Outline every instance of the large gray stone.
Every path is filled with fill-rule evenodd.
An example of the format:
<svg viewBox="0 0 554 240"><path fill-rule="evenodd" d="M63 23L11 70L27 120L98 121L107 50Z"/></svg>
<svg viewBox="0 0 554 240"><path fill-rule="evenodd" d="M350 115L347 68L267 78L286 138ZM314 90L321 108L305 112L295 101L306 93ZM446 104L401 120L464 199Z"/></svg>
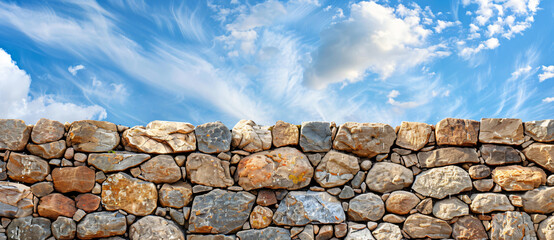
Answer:
<svg viewBox="0 0 554 240"><path fill-rule="evenodd" d="M450 147L442 148L431 151L425 152L420 152L417 154L420 164L422 168L429 168L464 163L479 163L478 155L474 148L466 148Z"/></svg>
<svg viewBox="0 0 554 240"><path fill-rule="evenodd" d="M335 224L343 222L345 219L345 215L340 201L326 192L300 191L291 191L279 205L279 206L273 217L274 223L278 225L303 226L310 223L325 224Z"/></svg>
<svg viewBox="0 0 554 240"><path fill-rule="evenodd" d="M31 154L47 159L60 158L64 155L66 148L66 144L65 140L62 140L53 142L41 144L35 144L29 143L26 148Z"/></svg>
<svg viewBox="0 0 554 240"><path fill-rule="evenodd" d="M210 154L229 151L231 143L232 135L229 129L221 122L217 121L217 122L206 123L201 125L198 125L195 130L198 148L199 151Z"/></svg>
<svg viewBox="0 0 554 240"><path fill-rule="evenodd" d="M525 131L526 134L531 137L536 141L541 142L550 142L554 141L554 120L552 119L547 119L549 120L532 121L526 122L524 123Z"/></svg>
<svg viewBox="0 0 554 240"><path fill-rule="evenodd" d="M165 121L151 121L146 127L138 126L129 129L124 132L122 137L124 145L135 151L148 153L163 154L177 153L190 152L196 150L196 138L194 132L194 126L189 123Z"/></svg>
<svg viewBox="0 0 554 240"><path fill-rule="evenodd" d="M136 153L121 151L116 151L112 153L93 153L89 154L88 159L88 163L98 169L106 173L124 171L132 167L137 166L147 160L150 159L150 155L141 153Z"/></svg>
<svg viewBox="0 0 554 240"><path fill-rule="evenodd" d="M382 153L388 153L396 138L396 134L394 130L390 125L379 123L361 123L347 122L339 127L338 131L333 143L333 148L339 150L351 152L362 157L368 157L370 158Z"/></svg>
<svg viewBox="0 0 554 240"><path fill-rule="evenodd" d="M76 234L76 224L74 220L70 218L61 216L57 218L57 220L52 223L51 227L52 233L55 238L59 240L62 239L74 239L74 238Z"/></svg>
<svg viewBox="0 0 554 240"><path fill-rule="evenodd" d="M540 187L540 188L528 191L522 196L523 204L523 208L525 212L532 213L549 214L554 212L554 187Z"/></svg>
<svg viewBox="0 0 554 240"><path fill-rule="evenodd" d="M36 156L16 153L10 153L9 159L7 164L8 176L13 180L30 184L38 182L44 180L49 173L50 172L50 168L47 162L41 158Z"/></svg>
<svg viewBox="0 0 554 240"><path fill-rule="evenodd" d="M32 127L26 125L23 120L9 119L0 119L0 150L20 151L25 149L25 147L29 139Z"/></svg>
<svg viewBox="0 0 554 240"><path fill-rule="evenodd" d="M291 239L290 232L289 230L283 228L273 227L267 227L269 228L259 229L253 229L241 231L237 233L237 237L241 240L287 240Z"/></svg>
<svg viewBox="0 0 554 240"><path fill-rule="evenodd" d="M126 231L127 227L126 219L124 215L118 212L94 212L86 215L80 222L77 226L77 237L81 239L88 239L105 238L119 235L123 235Z"/></svg>
<svg viewBox="0 0 554 240"><path fill-rule="evenodd" d="M343 185L352 179L356 173L360 170L358 160L356 157L346 154L332 150L327 153L319 164L316 169L314 178L322 187L329 188Z"/></svg>
<svg viewBox="0 0 554 240"><path fill-rule="evenodd" d="M416 191L416 192L425 196L441 199L445 197L460 193L460 192L467 191L472 189L472 181L467 171L457 166L447 166L445 167L434 168L423 172L418 175L411 188Z"/></svg>
<svg viewBox="0 0 554 240"><path fill-rule="evenodd" d="M367 175L365 182L370 190L382 193L391 192L391 191L400 190L411 185L413 181L413 172L409 169L399 164L384 162L378 162L370 169Z"/></svg>
<svg viewBox="0 0 554 240"><path fill-rule="evenodd" d="M6 233L9 240L44 240L48 238L51 234L51 223L48 219L40 217L35 218L31 216L26 217L13 219L6 229Z"/></svg>
<svg viewBox="0 0 554 240"><path fill-rule="evenodd" d="M60 122L43 118L41 118L34 126L31 133L31 140L36 144L42 144L56 141L60 140L63 136L65 130L64 125Z"/></svg>
<svg viewBox="0 0 554 240"><path fill-rule="evenodd" d="M228 187L233 185L234 181L230 174L228 161L223 161L213 156L207 154L197 153L193 153L188 156L186 163L186 167L187 175L192 183L199 184L207 186L216 187Z"/></svg>
<svg viewBox="0 0 554 240"><path fill-rule="evenodd" d="M518 151L513 148L514 147L508 146L488 144L483 144L480 149L481 155L485 161L489 165L499 165L517 163L521 162L521 157Z"/></svg>
<svg viewBox="0 0 554 240"><path fill-rule="evenodd" d="M250 120L241 120L232 128L232 147L244 150L250 152L257 152L270 149L272 145L272 136L269 127L265 127L257 125L254 121Z"/></svg>
<svg viewBox="0 0 554 240"><path fill-rule="evenodd" d="M507 239L523 239L528 240L537 239L533 224L530 217L527 213L523 212L517 212L510 211L502 213L492 215L491 227L490 232L490 238L494 240Z"/></svg>
<svg viewBox="0 0 554 240"><path fill-rule="evenodd" d="M303 122L302 125L300 135L300 146L304 152L326 152L331 149L332 141L331 130L329 122Z"/></svg>
<svg viewBox="0 0 554 240"><path fill-rule="evenodd" d="M89 120L83 120L81 121L76 121L72 123L67 136L67 141L70 147L71 145L76 151L89 152L106 152L114 149L119 144L120 140L116 125L113 123L101 121Z"/></svg>
<svg viewBox="0 0 554 240"><path fill-rule="evenodd" d="M350 200L349 205L348 214L349 220L358 221L376 221L380 220L383 216L385 212L385 208L384 203L381 198L377 195L372 193L366 193L357 196Z"/></svg>
<svg viewBox="0 0 554 240"><path fill-rule="evenodd" d="M346 237L345 236L345 240L375 240L375 239L369 229L363 224L349 224L348 229L348 233Z"/></svg>
<svg viewBox="0 0 554 240"><path fill-rule="evenodd" d="M146 216L131 225L129 229L129 238L132 240L140 240L144 239L155 240L185 240L185 236L177 224L170 220L157 216Z"/></svg>
<svg viewBox="0 0 554 240"><path fill-rule="evenodd" d="M22 184L10 182L0 181L0 217L19 218L28 216L33 213L34 206L33 199L33 194L28 186Z"/></svg>

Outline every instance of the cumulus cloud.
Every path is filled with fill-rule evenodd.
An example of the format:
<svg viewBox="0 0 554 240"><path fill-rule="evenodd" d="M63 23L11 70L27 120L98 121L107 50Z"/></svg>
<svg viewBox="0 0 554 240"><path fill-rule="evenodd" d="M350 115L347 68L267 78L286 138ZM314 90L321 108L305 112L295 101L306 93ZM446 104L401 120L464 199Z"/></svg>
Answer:
<svg viewBox="0 0 554 240"><path fill-rule="evenodd" d="M497 38L491 38L484 41L476 47L475 48L467 47L463 48L461 52L460 51L460 56L465 57L463 58L468 58L477 53L485 49L493 49L497 48L500 44Z"/></svg>
<svg viewBox="0 0 554 240"><path fill-rule="evenodd" d="M548 98L544 98L542 101L546 103L549 103L554 102L554 97L546 97Z"/></svg>
<svg viewBox="0 0 554 240"><path fill-rule="evenodd" d="M85 69L86 68L82 65L77 65L75 66L70 66L69 65L68 70L73 76L77 76L76 75L79 70Z"/></svg>
<svg viewBox="0 0 554 240"><path fill-rule="evenodd" d="M2 101L0 101L0 118L13 118L22 119L29 123L33 123L42 117L56 120L64 122L66 121L71 122L76 120L89 119L103 119L107 117L105 109L96 105L86 106L82 106L71 103L59 101L59 96L50 95L40 96L33 99L30 95L31 78L26 72L18 67L9 54L0 48L0 96L2 96Z"/></svg>
<svg viewBox="0 0 554 240"><path fill-rule="evenodd" d="M551 66L542 66L542 69L540 69L544 72L538 75L540 83L541 82L551 78L554 78L554 65L549 65Z"/></svg>

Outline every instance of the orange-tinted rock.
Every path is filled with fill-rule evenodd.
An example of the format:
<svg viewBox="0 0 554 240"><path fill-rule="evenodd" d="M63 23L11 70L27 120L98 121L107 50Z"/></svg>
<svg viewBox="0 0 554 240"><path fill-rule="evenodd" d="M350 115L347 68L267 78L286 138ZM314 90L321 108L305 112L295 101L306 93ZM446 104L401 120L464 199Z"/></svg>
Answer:
<svg viewBox="0 0 554 240"><path fill-rule="evenodd" d="M164 184L160 190L159 189L159 194L160 204L165 207L181 208L189 204L190 201L192 201L192 187L187 183L183 182L179 182L174 184Z"/></svg>
<svg viewBox="0 0 554 240"><path fill-rule="evenodd" d="M344 185L354 177L354 176L360 169L357 157L332 150L326 154L322 160L317 166L314 179L319 184L323 187L328 188Z"/></svg>
<svg viewBox="0 0 554 240"><path fill-rule="evenodd" d="M290 145L298 145L299 137L299 130L297 126L280 120L275 123L272 129L272 135L273 145L276 147L280 147Z"/></svg>
<svg viewBox="0 0 554 240"><path fill-rule="evenodd" d="M41 118L35 125L32 130L31 135L31 139L35 144L40 144L57 141L63 137L64 131L64 125L60 122L43 118Z"/></svg>
<svg viewBox="0 0 554 240"><path fill-rule="evenodd" d="M57 191L62 193L73 192L73 191L82 193L89 192L93 189L95 182L95 171L85 166L80 166L76 167L71 167L57 168L52 171L52 175L54 186Z"/></svg>
<svg viewBox="0 0 554 240"><path fill-rule="evenodd" d="M125 173L118 173L109 176L102 184L102 202L105 209L109 211L116 210L123 210L133 215L144 216L152 213L157 207L158 194L155 186L153 183L142 181L132 177Z"/></svg>
<svg viewBox="0 0 554 240"><path fill-rule="evenodd" d="M214 187L228 187L233 185L234 181L230 174L228 161L223 161L213 156L205 154L199 153L193 153L188 156L186 163L186 168L187 174L191 182L197 184Z"/></svg>
<svg viewBox="0 0 554 240"><path fill-rule="evenodd" d="M459 218L453 226L453 230L452 234L455 239L466 240L470 240L477 239L481 240L488 239L487 233L480 220L472 216L466 216Z"/></svg>
<svg viewBox="0 0 554 240"><path fill-rule="evenodd" d="M272 221L273 213L271 209L270 208L259 206L255 206L250 215L250 223L251 227L255 229L259 229L268 227L271 223Z"/></svg>
<svg viewBox="0 0 554 240"><path fill-rule="evenodd" d="M67 143L77 151L88 152L106 152L112 150L119 144L120 140L116 125L113 123L103 121L87 120L80 121L76 121L72 123L67 136Z"/></svg>
<svg viewBox="0 0 554 240"><path fill-rule="evenodd" d="M43 197L42 197L39 203L38 208L38 212L40 216L47 217L54 220L60 216L71 217L74 215L77 210L75 207L75 203L72 199L65 196L59 193L54 193Z"/></svg>
<svg viewBox="0 0 554 240"><path fill-rule="evenodd" d="M274 192L270 190L260 190L258 193L256 201L256 204L263 206L268 206L273 205L277 203L277 200Z"/></svg>
<svg viewBox="0 0 554 240"><path fill-rule="evenodd" d="M524 133L523 125L521 119L499 118L482 118L481 121L479 137L479 141L483 143L505 144L512 145L521 145L524 141Z"/></svg>
<svg viewBox="0 0 554 240"><path fill-rule="evenodd" d="M347 122L339 127L338 131L333 143L333 148L339 150L351 152L362 157L370 157L370 158L382 153L388 153L396 138L396 134L394 130L390 125L379 123L361 123Z"/></svg>
<svg viewBox="0 0 554 240"><path fill-rule="evenodd" d="M430 136L432 132L431 126L425 123L411 122L402 122L397 135L396 144L401 147L416 151L417 151L424 147L428 142Z"/></svg>
<svg viewBox="0 0 554 240"><path fill-rule="evenodd" d="M16 153L10 153L9 160L7 166L8 174L11 179L17 181L31 184L40 181L44 180L49 173L50 169L48 164L49 163L39 157L28 155Z"/></svg>
<svg viewBox="0 0 554 240"><path fill-rule="evenodd" d="M0 119L0 150L20 151L24 149L29 139L32 127L26 125L23 120L9 119Z"/></svg>
<svg viewBox="0 0 554 240"><path fill-rule="evenodd" d="M534 162L543 167L551 172L554 172L554 144L534 143L529 146L522 151L528 159Z"/></svg>
<svg viewBox="0 0 554 240"><path fill-rule="evenodd" d="M446 118L442 120L436 125L435 132L436 141L438 145L468 146L474 146L477 144L479 133L479 125L480 125L478 121L463 119Z"/></svg>
<svg viewBox="0 0 554 240"><path fill-rule="evenodd" d="M46 159L61 158L64 154L66 149L66 145L65 140L61 140L53 142L41 144L35 144L29 143L27 146L27 150L32 154Z"/></svg>
<svg viewBox="0 0 554 240"><path fill-rule="evenodd" d="M172 156L166 155L159 155L147 161L140 166L141 171L141 175L139 177L141 179L156 183L171 183L179 181L181 178L181 171L179 167L176 163Z"/></svg>
<svg viewBox="0 0 554 240"><path fill-rule="evenodd" d="M76 203L76 207L83 210L88 213L95 211L99 207L101 200L102 199L98 196L93 194L87 193L86 194L82 194L78 195L75 199Z"/></svg>
<svg viewBox="0 0 554 240"><path fill-rule="evenodd" d="M517 165L507 166L499 167L495 168L492 172L492 177L495 183L501 186L504 190L509 191L526 191L534 189L546 183L546 176L545 172L541 169L536 167L524 167Z"/></svg>

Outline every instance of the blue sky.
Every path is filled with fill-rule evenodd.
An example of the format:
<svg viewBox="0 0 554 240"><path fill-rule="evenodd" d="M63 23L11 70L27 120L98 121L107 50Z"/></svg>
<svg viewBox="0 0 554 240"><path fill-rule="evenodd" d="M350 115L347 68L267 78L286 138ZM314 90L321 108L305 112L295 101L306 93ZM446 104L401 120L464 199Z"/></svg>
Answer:
<svg viewBox="0 0 554 240"><path fill-rule="evenodd" d="M239 1L4 1L0 1L0 118L21 118L30 124L43 117L69 122L82 119L105 120L129 126L142 125L154 120L182 121L197 124L220 120L230 127L241 119L252 119L259 124L270 125L282 120L298 124L303 121L380 122L397 125L402 121L415 121L433 124L446 117L478 119L485 117L515 117L525 121L554 118L554 1L524 0L464 0L416 1L412 0L348 1L301 0Z"/></svg>

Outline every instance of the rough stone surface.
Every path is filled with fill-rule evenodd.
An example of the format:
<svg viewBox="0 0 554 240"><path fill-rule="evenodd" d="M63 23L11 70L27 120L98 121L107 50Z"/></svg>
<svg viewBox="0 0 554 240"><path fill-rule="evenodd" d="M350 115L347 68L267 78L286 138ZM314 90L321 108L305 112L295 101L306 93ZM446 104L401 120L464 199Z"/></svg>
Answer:
<svg viewBox="0 0 554 240"><path fill-rule="evenodd" d="M197 140L198 150L204 153L211 154L215 153L226 152L230 150L231 141L232 137L230 130L221 122L217 121L217 122L206 123L201 125L198 125L195 130L196 138Z"/></svg>
<svg viewBox="0 0 554 240"><path fill-rule="evenodd" d="M36 123L32 129L31 136L31 140L36 144L42 144L56 141L60 140L63 136L65 130L63 124L57 121L41 118Z"/></svg>
<svg viewBox="0 0 554 240"><path fill-rule="evenodd" d="M509 211L504 213L494 214L492 216L490 235L491 239L536 239L536 235L534 229L533 223L530 217L527 213L521 212L517 212Z"/></svg>
<svg viewBox="0 0 554 240"><path fill-rule="evenodd" d="M230 174L228 161L223 161L217 158L210 155L199 153L193 153L188 156L186 163L186 168L187 174L190 179L192 183L200 184L213 187L227 187L232 186L234 182Z"/></svg>
<svg viewBox="0 0 554 240"><path fill-rule="evenodd" d="M524 167L517 165L507 166L499 167L495 168L492 172L492 177L495 183L502 187L506 191L525 191L534 189L546 183L546 176L545 172L541 169L537 167Z"/></svg>
<svg viewBox="0 0 554 240"><path fill-rule="evenodd" d="M377 227L372 233L373 237L377 240L402 240L403 238L401 230L397 225L389 223L380 223Z"/></svg>
<svg viewBox="0 0 554 240"><path fill-rule="evenodd" d="M98 169L106 173L124 171L130 168L137 166L147 160L150 159L150 155L142 153L136 153L121 151L116 151L112 153L93 153L88 156L88 163Z"/></svg>
<svg viewBox="0 0 554 240"><path fill-rule="evenodd" d="M101 199L99 196L93 194L87 193L86 194L82 194L78 195L75 199L76 203L75 202L76 207L83 210L88 213L92 212L98 209L99 205L100 205Z"/></svg>
<svg viewBox="0 0 554 240"><path fill-rule="evenodd" d="M416 191L416 192L425 196L441 199L447 196L457 194L461 192L471 190L472 188L472 183L468 173L458 166L447 166L445 167L434 168L423 172L418 175L411 188Z"/></svg>
<svg viewBox="0 0 554 240"><path fill-rule="evenodd" d="M375 239L368 228L367 229L364 225L356 224L353 225L349 224L348 229L348 233L345 239L346 240L373 240Z"/></svg>
<svg viewBox="0 0 554 240"><path fill-rule="evenodd" d="M172 156L166 155L159 155L147 161L140 166L141 173L139 177L141 179L155 183L173 183L179 181L181 178L181 170L174 160Z"/></svg>
<svg viewBox="0 0 554 240"><path fill-rule="evenodd" d="M370 158L382 153L388 153L396 138L396 134L394 130L390 125L379 123L359 123L347 122L339 127L338 131L333 143L333 148L339 150L351 152L362 157L368 157Z"/></svg>
<svg viewBox="0 0 554 240"><path fill-rule="evenodd" d="M126 231L127 227L126 219L124 215L118 212L94 212L86 215L80 222L77 226L77 237L81 239L88 239L105 238L119 235L123 235Z"/></svg>
<svg viewBox="0 0 554 240"><path fill-rule="evenodd" d="M452 228L446 221L424 215L418 213L409 216L404 223L403 229L410 237L415 238L422 238L429 237L434 239L437 238L449 238L452 232Z"/></svg>
<svg viewBox="0 0 554 240"><path fill-rule="evenodd" d="M58 219L53 222L51 226L52 234L55 238L59 240L64 239L71 240L69 239L74 239L76 234L76 224L74 220L70 218L64 217L59 217Z"/></svg>
<svg viewBox="0 0 554 240"><path fill-rule="evenodd" d="M73 191L82 193L89 192L92 190L95 184L95 171L85 166L80 166L76 167L72 167L56 168L52 171L52 177L55 189L57 191L62 193L73 192Z"/></svg>
<svg viewBox="0 0 554 240"><path fill-rule="evenodd" d="M0 217L8 217L12 218L14 217L19 218L28 216L32 214L34 206L33 201L33 194L28 186L21 184L17 183L0 181Z"/></svg>
<svg viewBox="0 0 554 240"><path fill-rule="evenodd" d="M149 123L146 127L139 126L128 129L123 133L122 138L124 145L135 151L148 153L163 154L189 152L196 150L196 138L193 125L189 123L164 121L154 121Z"/></svg>
<svg viewBox="0 0 554 240"><path fill-rule="evenodd" d="M397 135L396 144L401 147L409 149L414 151L418 151L426 145L432 132L431 126L425 123L411 122L402 122L399 130Z"/></svg>
<svg viewBox="0 0 554 240"><path fill-rule="evenodd" d="M377 195L372 193L365 193L357 196L350 200L349 205L348 214L349 220L358 221L375 221L380 220L383 216L385 212L385 208L384 203L381 198Z"/></svg>
<svg viewBox="0 0 554 240"><path fill-rule="evenodd" d="M519 152L510 146L506 146L489 144L483 144L480 149L483 158L486 164L491 165L500 165L518 163L522 161Z"/></svg>
<svg viewBox="0 0 554 240"><path fill-rule="evenodd" d="M314 171L306 155L296 149L288 147L284 147L270 151L266 151L258 153L245 157L239 162L236 175L238 176L238 184L246 190L262 188L295 190L307 186L310 182L314 174Z"/></svg>
<svg viewBox="0 0 554 240"><path fill-rule="evenodd" d="M273 205L277 203L277 200L274 192L270 190L259 190L257 196L256 204L263 206L269 206Z"/></svg>
<svg viewBox="0 0 554 240"><path fill-rule="evenodd" d="M159 200L161 205L165 207L181 208L189 204L192 199L192 188L189 183L182 182L178 182L174 184L164 184L159 191Z"/></svg>
<svg viewBox="0 0 554 240"><path fill-rule="evenodd" d="M550 240L554 239L554 216L551 216L541 222L539 226L537 231L537 235L540 240Z"/></svg>
<svg viewBox="0 0 554 240"><path fill-rule="evenodd" d="M23 120L7 119L0 119L0 150L20 151L25 149L25 147L29 139L32 127L27 126Z"/></svg>
<svg viewBox="0 0 554 240"><path fill-rule="evenodd" d="M70 147L71 145L76 151L87 152L106 152L114 149L119 144L120 140L116 125L109 122L90 120L83 120L81 121L76 121L72 123L67 136L67 141Z"/></svg>
<svg viewBox="0 0 554 240"><path fill-rule="evenodd" d="M554 212L554 187L540 187L540 188L529 191L522 195L523 204L523 208L525 212L532 213L549 214Z"/></svg>
<svg viewBox="0 0 554 240"><path fill-rule="evenodd" d="M491 171L489 167L485 165L474 165L469 168L469 174L472 179L481 179L489 177L491 173Z"/></svg>
<svg viewBox="0 0 554 240"><path fill-rule="evenodd" d="M413 181L413 174L411 170L399 164L384 162L376 162L367 174L365 182L370 190L382 193L384 193L402 189L411 185Z"/></svg>
<svg viewBox="0 0 554 240"><path fill-rule="evenodd" d="M50 168L47 162L39 157L28 155L16 153L10 153L7 165L8 176L13 180L31 184L37 182L44 180L49 173L50 172Z"/></svg>
<svg viewBox="0 0 554 240"><path fill-rule="evenodd" d="M554 144L533 143L529 146L523 150L523 152L528 160L532 161L543 167L551 172L554 172Z"/></svg>
<svg viewBox="0 0 554 240"><path fill-rule="evenodd" d="M102 184L102 202L105 209L109 211L116 210L123 210L134 215L143 216L150 214L155 210L157 206L158 194L155 185L152 183L139 180L130 176L125 173L118 173L109 176Z"/></svg>
<svg viewBox="0 0 554 240"><path fill-rule="evenodd" d="M533 121L525 122L524 124L525 130L525 134L529 136L535 140L535 141L542 142L550 142L554 141L554 121L553 119L549 119L547 120Z"/></svg>
<svg viewBox="0 0 554 240"><path fill-rule="evenodd" d="M436 202L433 207L433 215L438 218L445 220L450 220L456 217L467 215L469 214L469 209L468 205L457 198L452 198L448 199L442 200Z"/></svg>
<svg viewBox="0 0 554 240"><path fill-rule="evenodd" d="M195 197L192 205L191 216L189 220L189 232L194 233L208 233L215 234L219 233L226 234L238 231L248 219L255 200L255 196L247 192L233 192L216 189L208 193Z"/></svg>
<svg viewBox="0 0 554 240"><path fill-rule="evenodd" d="M524 142L523 125L521 119L499 118L482 118L481 121L479 137L479 141L483 143L508 144L506 145L519 145Z"/></svg>
<svg viewBox="0 0 554 240"><path fill-rule="evenodd" d="M235 240L235 236L229 235L224 235L220 234L216 235L199 235L187 234L187 240Z"/></svg>
<svg viewBox="0 0 554 240"><path fill-rule="evenodd" d="M356 173L360 170L359 164L357 158L353 156L335 151L329 151L324 157L317 167L315 171L315 176L314 178L322 187L329 188L343 185L352 179Z"/></svg>
<svg viewBox="0 0 554 240"><path fill-rule="evenodd" d="M298 145L299 137L299 130L297 126L280 120L279 119L273 127L271 131L272 135L273 145L276 147L281 147L290 145L293 146Z"/></svg>
<svg viewBox="0 0 554 240"><path fill-rule="evenodd" d="M29 143L26 148L32 154L46 159L61 158L65 153L66 148L66 144L65 140L60 140L58 141L41 144L35 144Z"/></svg>
<svg viewBox="0 0 554 240"><path fill-rule="evenodd" d="M479 163L478 155L474 148L465 148L451 147L447 147L425 152L420 152L417 154L420 164L421 168L429 168L464 163Z"/></svg>
<svg viewBox="0 0 554 240"><path fill-rule="evenodd" d="M345 219L345 214L340 201L326 192L300 191L291 191L279 205L279 207L274 214L274 223L278 225L303 226L310 223L327 224L334 224L343 222Z"/></svg>
<svg viewBox="0 0 554 240"><path fill-rule="evenodd" d="M233 148L241 149L245 151L252 152L257 152L270 149L272 145L272 137L271 132L268 127L264 127L257 125L254 121L250 120L241 120L232 128L232 140L231 144Z"/></svg>
<svg viewBox="0 0 554 240"><path fill-rule="evenodd" d="M238 239L243 240L287 240L291 239L291 235L289 231L289 230L283 228L273 227L267 227L269 228L259 229L252 229L238 232L237 235Z"/></svg>
<svg viewBox="0 0 554 240"><path fill-rule="evenodd" d="M416 195L410 192L404 191L393 191L386 200L386 210L389 212L402 215L407 214L415 207L419 204L420 200Z"/></svg>
<svg viewBox="0 0 554 240"><path fill-rule="evenodd" d="M471 216L465 216L460 218L454 223L453 228L452 236L456 239L463 240L483 240L488 239L488 236L483 225L480 220L475 217Z"/></svg>
<svg viewBox="0 0 554 240"><path fill-rule="evenodd" d="M6 233L9 240L44 240L48 238L51 234L51 223L48 219L40 217L35 218L31 216L21 218L17 218L11 221L11 222L6 229Z"/></svg>
<svg viewBox="0 0 554 240"><path fill-rule="evenodd" d="M303 122L301 127L300 138L299 144L303 151L304 152L328 152L331 148L332 142L332 138L331 127L329 122Z"/></svg>
<svg viewBox="0 0 554 240"><path fill-rule="evenodd" d="M252 211L250 214L250 226L255 229L259 229L268 227L271 223L272 222L273 214L272 210L269 208L260 206L256 206Z"/></svg>
<svg viewBox="0 0 554 240"><path fill-rule="evenodd" d="M54 191L53 183L49 182L40 182L36 183L31 186L31 190L35 196L40 197L46 196Z"/></svg>
<svg viewBox="0 0 554 240"><path fill-rule="evenodd" d="M140 240L144 239L155 240L185 240L185 236L177 224L170 220L161 217L155 216L146 216L137 221L130 226L129 231L129 238L132 240Z"/></svg>
<svg viewBox="0 0 554 240"><path fill-rule="evenodd" d="M442 120L436 125L435 130L435 135L436 141L438 145L468 146L475 146L477 143L479 132L479 127L480 123L478 121L463 119L446 118Z"/></svg>
<svg viewBox="0 0 554 240"><path fill-rule="evenodd" d="M38 212L40 216L49 218L53 220L57 219L59 216L72 217L77 210L75 207L75 202L70 198L63 195L59 193L54 193L41 198L38 207Z"/></svg>

